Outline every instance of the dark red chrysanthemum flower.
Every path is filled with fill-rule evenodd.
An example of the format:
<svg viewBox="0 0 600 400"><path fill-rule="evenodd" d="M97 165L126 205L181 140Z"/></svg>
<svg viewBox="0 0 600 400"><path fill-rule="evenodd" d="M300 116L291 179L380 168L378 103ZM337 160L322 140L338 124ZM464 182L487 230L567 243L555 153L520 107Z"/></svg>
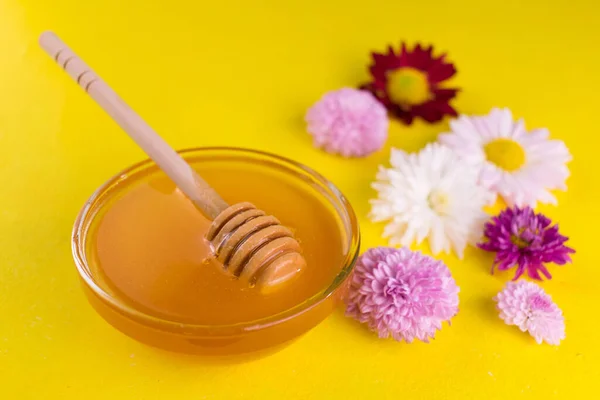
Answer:
<svg viewBox="0 0 600 400"><path fill-rule="evenodd" d="M401 51L397 54L390 45L387 54L372 53L373 62L369 69L372 77L372 81L360 87L374 94L378 100L382 102L391 113L407 124L411 124L414 118L419 117L431 123L439 121L446 115L457 116L457 112L448 102L457 95L458 89L441 87L442 83L455 75L456 69L453 64L445 61L445 53L437 57L433 56L433 46L423 47L418 43L411 51L407 49L406 44L402 43Z"/></svg>

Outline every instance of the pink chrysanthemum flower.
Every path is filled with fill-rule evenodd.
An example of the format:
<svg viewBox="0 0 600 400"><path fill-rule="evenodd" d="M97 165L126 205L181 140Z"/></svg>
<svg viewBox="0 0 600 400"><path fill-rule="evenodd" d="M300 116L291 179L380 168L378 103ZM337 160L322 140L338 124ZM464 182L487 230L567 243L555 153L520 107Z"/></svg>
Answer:
<svg viewBox="0 0 600 400"><path fill-rule="evenodd" d="M350 88L343 88L326 94L308 110L305 118L308 125L308 131L313 137L315 147L322 148L331 153L339 154L345 157L362 157L381 149L388 137L388 119L385 107L369 92Z"/></svg>
<svg viewBox="0 0 600 400"><path fill-rule="evenodd" d="M347 302L346 314L368 325L370 329L377 332L380 338L387 338L391 335L397 341L411 342L416 338L427 343L442 326L442 322L448 321L457 314L459 301L458 296L459 289L445 264L428 256L402 248L377 247L369 250L362 255L357 262Z"/></svg>
<svg viewBox="0 0 600 400"><path fill-rule="evenodd" d="M543 291L539 286L531 282L521 280L517 282L508 282L505 287L494 299L497 303L497 307L500 312L500 317L507 325L515 325L519 327L521 331L527 332L534 337L537 343L540 344L544 341L552 345L558 345L560 341L565 339L565 327L564 318L561 310L552 300L550 296Z"/></svg>

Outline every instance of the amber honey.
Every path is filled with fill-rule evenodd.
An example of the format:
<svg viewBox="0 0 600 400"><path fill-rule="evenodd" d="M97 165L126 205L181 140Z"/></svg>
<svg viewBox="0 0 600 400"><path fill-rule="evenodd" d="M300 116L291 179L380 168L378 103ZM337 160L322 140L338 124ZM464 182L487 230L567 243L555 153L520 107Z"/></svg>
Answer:
<svg viewBox="0 0 600 400"><path fill-rule="evenodd" d="M221 265L213 258L205 236L211 221L202 215L162 172L150 164L143 168L139 167L115 180L99 193L86 214L83 255L88 275L111 300L107 302L93 290L87 291L93 304L115 327L144 342L175 350L189 351L195 347L203 353L225 354L251 351L282 343L309 329L328 314L339 300L357 248L357 231L353 232L351 211L327 183L298 166L258 153L239 153L229 150L208 150L197 154L185 155L189 163L231 204L243 201L251 202L292 229L301 244L307 267L299 276L279 290L265 294L226 273Z"/></svg>

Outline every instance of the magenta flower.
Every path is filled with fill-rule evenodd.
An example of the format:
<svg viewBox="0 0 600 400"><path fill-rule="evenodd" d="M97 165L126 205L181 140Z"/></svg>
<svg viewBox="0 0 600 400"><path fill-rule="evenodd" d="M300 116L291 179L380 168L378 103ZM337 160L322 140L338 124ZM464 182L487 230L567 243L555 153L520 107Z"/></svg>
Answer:
<svg viewBox="0 0 600 400"><path fill-rule="evenodd" d="M305 118L308 125L308 131L313 137L315 147L322 148L328 152L339 154L345 157L360 157L365 156L382 148L388 136L388 120L386 108L369 92L350 88L344 88L339 90L327 93L315 104L308 111Z"/></svg>
<svg viewBox="0 0 600 400"><path fill-rule="evenodd" d="M500 317L507 325L515 325L519 327L521 331L526 332L533 336L539 345L544 341L552 345L558 345L561 340L565 339L565 327L564 318L561 310L552 300L550 296L543 291L544 290L534 283L522 280L517 282L508 282L505 287L494 299L500 312Z"/></svg>
<svg viewBox="0 0 600 400"><path fill-rule="evenodd" d="M544 264L551 263L562 265L572 262L569 254L576 252L563 244L569 239L559 234L557 224L551 226L551 220L540 213L535 213L530 207L516 208L507 208L485 225L484 232L487 242L479 243L478 247L489 252L497 252L491 272L496 266L500 270L507 270L515 266L518 267L513 280L517 280L526 270L531 279L541 280L540 271L549 279L552 277Z"/></svg>
<svg viewBox="0 0 600 400"><path fill-rule="evenodd" d="M458 296L459 289L445 264L430 257L402 248L377 247L369 250L362 255L357 262L347 302L346 314L368 325L370 329L377 332L380 338L387 338L391 335L397 341L411 342L416 338L427 343L442 326L442 322L448 321L457 314L459 301Z"/></svg>

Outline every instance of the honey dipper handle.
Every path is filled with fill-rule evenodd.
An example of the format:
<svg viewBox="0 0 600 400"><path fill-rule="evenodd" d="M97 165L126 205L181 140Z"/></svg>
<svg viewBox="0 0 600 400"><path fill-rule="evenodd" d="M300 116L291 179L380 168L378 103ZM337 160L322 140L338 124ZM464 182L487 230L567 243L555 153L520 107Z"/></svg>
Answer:
<svg viewBox="0 0 600 400"><path fill-rule="evenodd" d="M121 127L137 144L175 183L194 203L208 218L213 219L229 206L210 185L200 177L178 153L174 150L138 115L90 68L63 42L53 32L45 32L39 38L40 45Z"/></svg>

